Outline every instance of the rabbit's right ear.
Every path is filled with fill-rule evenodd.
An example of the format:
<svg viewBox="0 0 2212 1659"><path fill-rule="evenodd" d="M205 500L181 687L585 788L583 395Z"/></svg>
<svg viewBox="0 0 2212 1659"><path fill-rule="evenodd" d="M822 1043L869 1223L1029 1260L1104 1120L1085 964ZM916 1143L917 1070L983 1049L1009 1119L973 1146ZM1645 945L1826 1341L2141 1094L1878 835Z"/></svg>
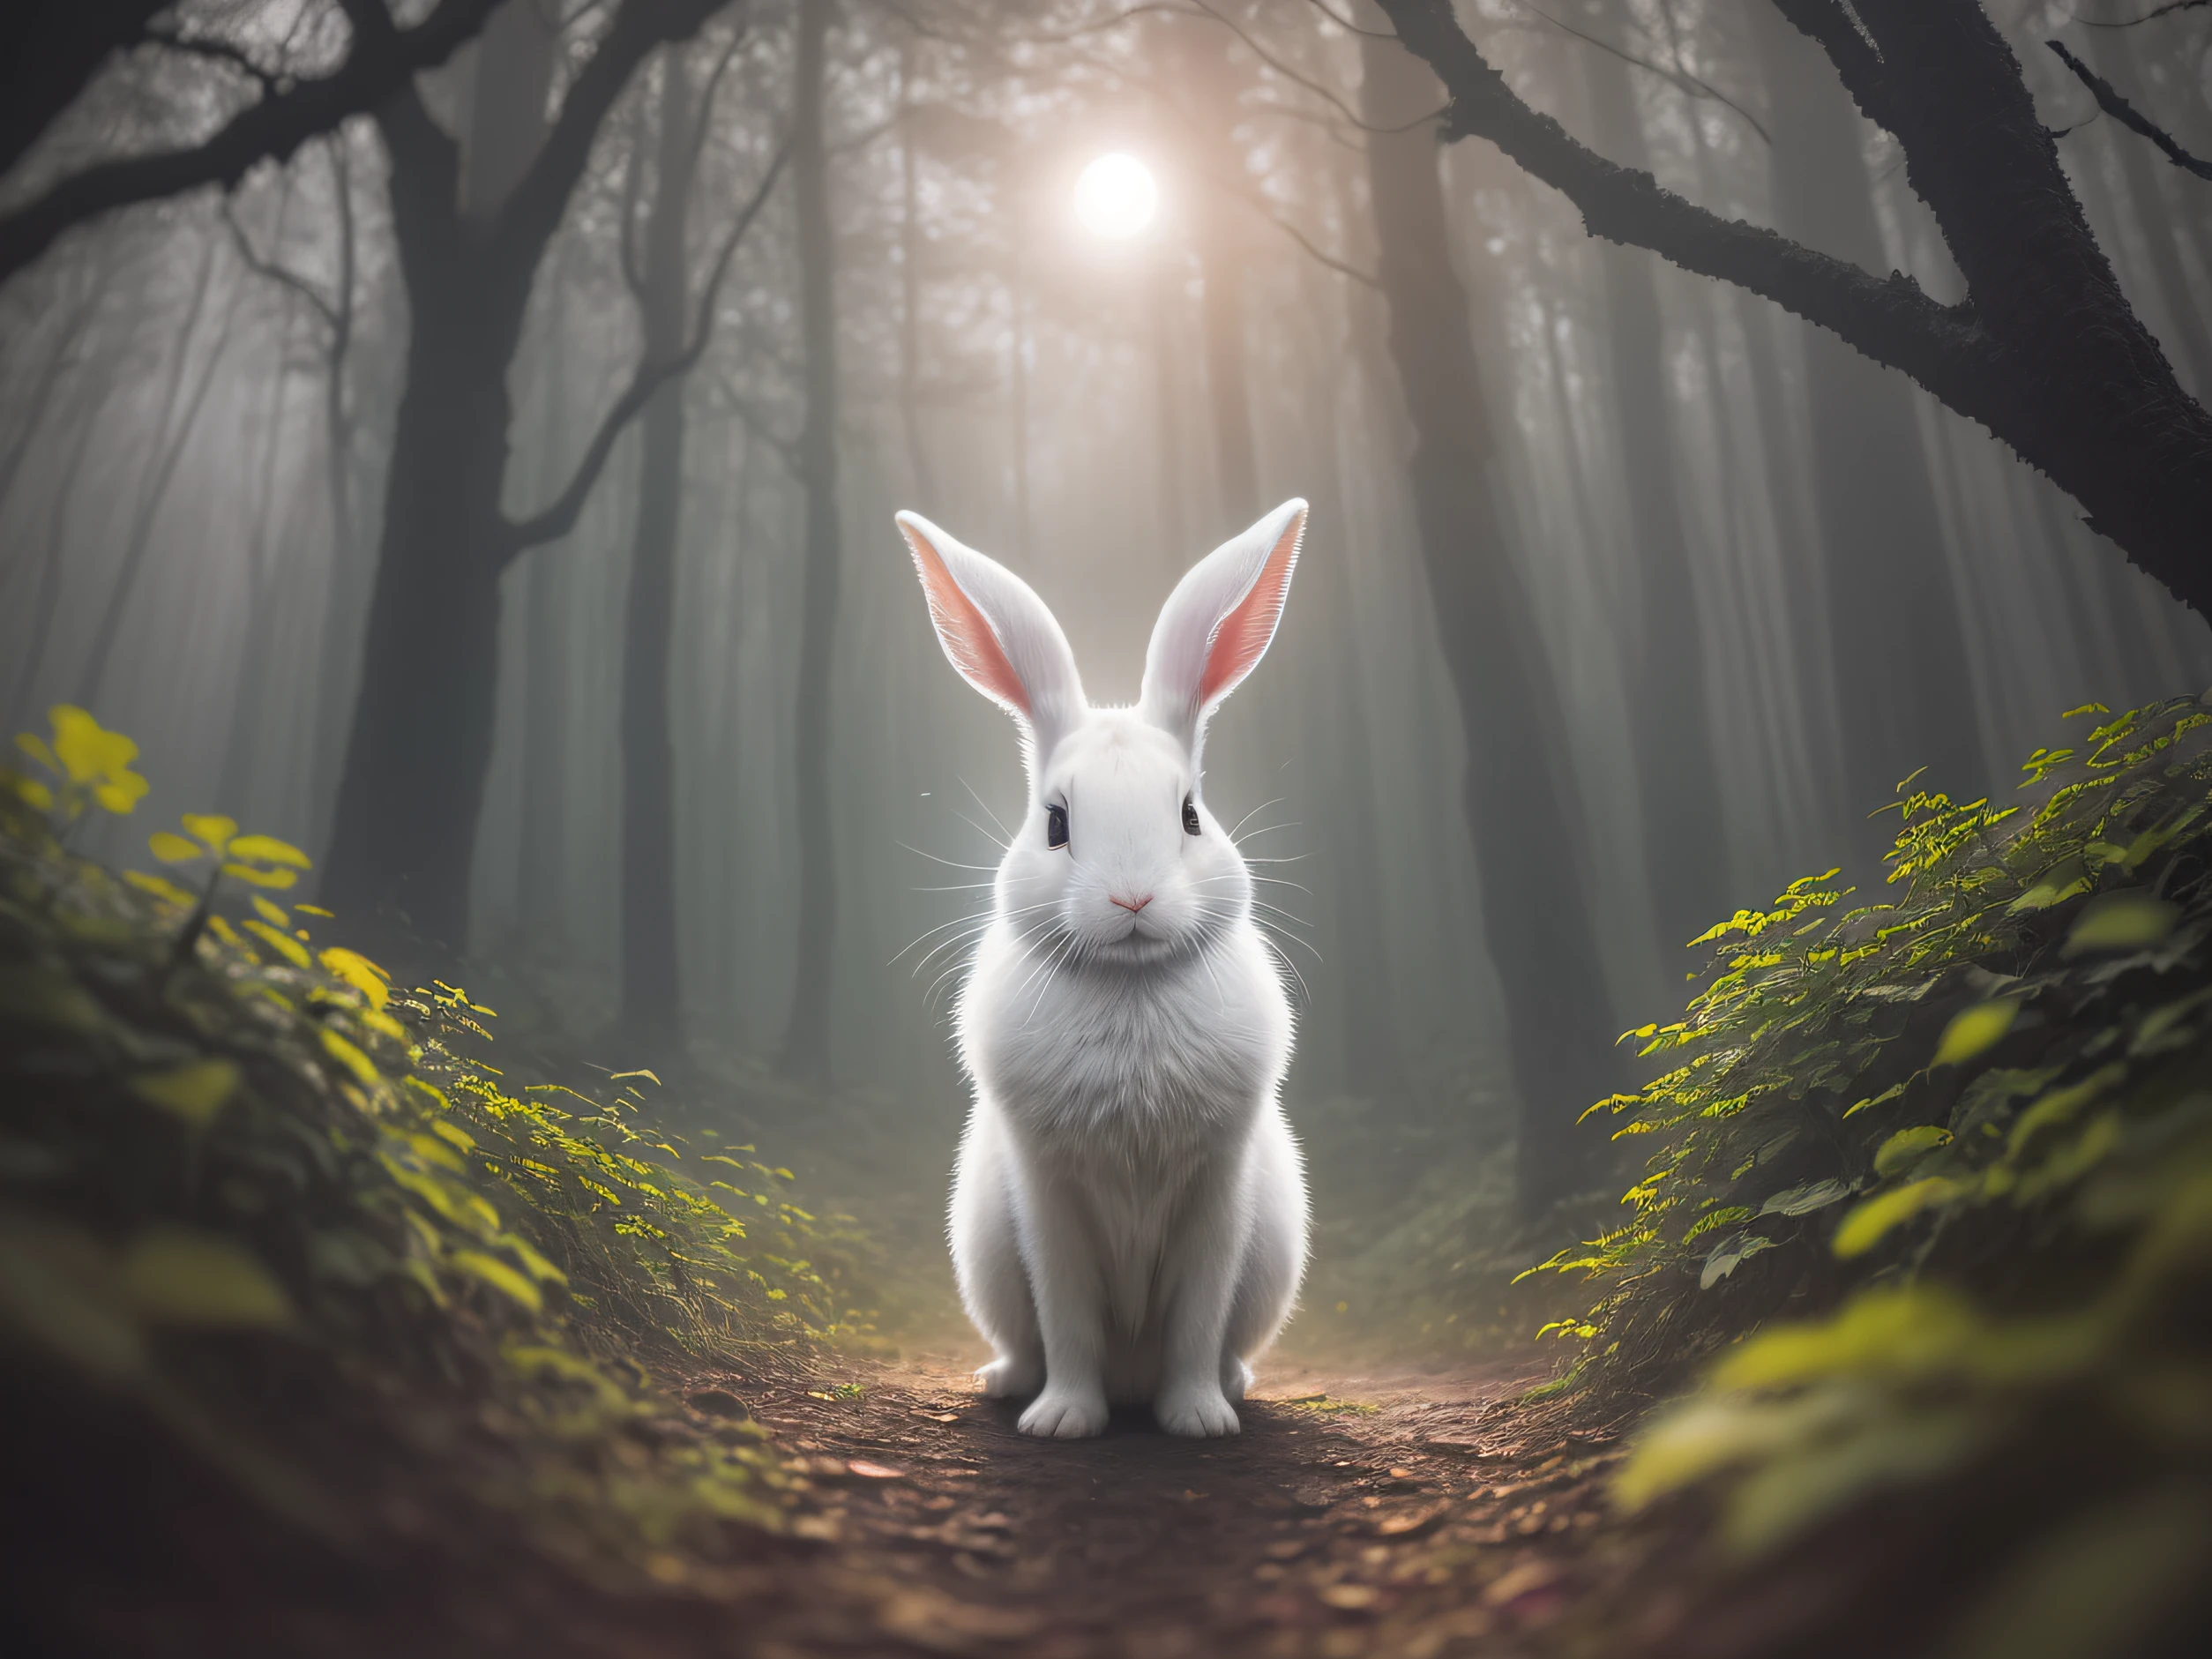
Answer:
<svg viewBox="0 0 2212 1659"><path fill-rule="evenodd" d="M900 512L894 519L910 549L940 643L950 662L972 686L1021 721L1028 728L1040 763L1087 707L1072 651L1057 620L1039 596L1019 577L912 512Z"/></svg>

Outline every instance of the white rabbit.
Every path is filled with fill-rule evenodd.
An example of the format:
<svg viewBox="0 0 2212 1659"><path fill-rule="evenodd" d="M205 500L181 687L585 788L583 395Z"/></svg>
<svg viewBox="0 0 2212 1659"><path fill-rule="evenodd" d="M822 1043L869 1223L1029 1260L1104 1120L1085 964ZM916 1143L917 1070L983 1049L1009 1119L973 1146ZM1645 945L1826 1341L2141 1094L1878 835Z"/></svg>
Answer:
<svg viewBox="0 0 2212 1659"><path fill-rule="evenodd" d="M1100 1433L1110 1403L1151 1403L1162 1428L1182 1436L1231 1435L1252 1373L1245 1361L1270 1342L1291 1312L1306 1259L1308 1209L1302 1157L1277 1098L1292 1050L1292 1012L1269 946L1252 919L1252 878L1237 849L1202 801L1201 746L1208 717L1267 651L1284 605L1308 511L1293 499L1192 568L1167 601L1151 639L1136 707L1090 707L1061 627L1026 582L911 512L899 513L944 651L960 674L1020 723L1031 798L995 880L995 909L957 1002L957 1047L975 1091L949 1202L950 1244L965 1308L997 1356L978 1375L989 1396L1037 1396L1019 1418L1023 1432L1068 1439Z"/></svg>

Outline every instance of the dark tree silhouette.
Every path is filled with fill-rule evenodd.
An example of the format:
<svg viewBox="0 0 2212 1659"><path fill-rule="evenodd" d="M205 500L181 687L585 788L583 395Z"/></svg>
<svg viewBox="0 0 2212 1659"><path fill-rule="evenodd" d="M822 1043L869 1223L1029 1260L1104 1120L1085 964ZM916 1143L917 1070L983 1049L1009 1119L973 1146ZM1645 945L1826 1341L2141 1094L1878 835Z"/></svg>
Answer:
<svg viewBox="0 0 2212 1659"><path fill-rule="evenodd" d="M2212 520L2212 415L2185 392L2160 347L2131 308L2076 199L2011 50L1976 0L1774 0L1783 17L1821 45L1863 113L1899 138L1912 186L1932 211L1969 290L1964 301L1945 306L1902 273L1880 276L1767 229L1723 217L1663 190L1649 174L1613 165L1521 99L1459 26L1448 0L1379 0L1402 41L1434 67L1451 98L1443 129L1449 138L1482 137L1576 204L1593 235L1650 248L1688 270L1737 283L1832 331L1866 356L1907 374L1953 409L1981 423L2087 508L2089 524L2199 613L2212 616L2212 569L2203 527Z"/></svg>
<svg viewBox="0 0 2212 1659"><path fill-rule="evenodd" d="M833 657L841 582L841 532L837 498L836 259L829 200L823 109L831 0L802 0L798 19L792 149L806 416L796 447L797 469L805 499L805 567L796 721L796 818L800 840L799 927L792 997L779 1064L787 1076L822 1077L829 1072L836 895L829 761Z"/></svg>
<svg viewBox="0 0 2212 1659"><path fill-rule="evenodd" d="M385 517L358 693L325 878L331 897L361 915L397 906L422 938L453 947L465 938L475 831L492 744L501 573L522 553L563 536L572 527L619 436L665 380L686 371L703 349L721 272L780 171L780 155L723 243L691 340L676 357L643 356L630 384L607 411L566 486L545 510L518 522L500 510L512 414L506 381L534 280L603 119L638 65L655 47L691 35L722 0L625 0L575 79L534 156L497 201L465 200L460 146L436 124L411 84L375 112L390 153L392 213L411 314L407 373L386 483ZM391 26L375 0L347 0L358 27Z"/></svg>
<svg viewBox="0 0 2212 1659"><path fill-rule="evenodd" d="M1618 1087L1617 1033L1579 857L1584 840L1562 715L1525 587L1513 562L1491 471L1494 451L1461 283L1452 267L1434 129L1416 118L1437 106L1433 76L1386 38L1363 39L1363 101L1380 285L1388 305L1390 351L1416 438L1409 472L1440 646L1457 692L1468 749L1463 804L1481 875L1485 944L1499 975L1519 1112L1517 1189L1521 1209L1531 1214L1587 1186L1591 1146L1576 1130L1579 1114Z"/></svg>
<svg viewBox="0 0 2212 1659"><path fill-rule="evenodd" d="M430 15L411 28L398 29L380 0L347 0L354 37L344 62L328 74L286 83L272 74L249 70L263 81L263 95L198 144L101 161L68 175L19 208L0 216L0 280L35 260L64 231L116 208L164 198L211 183L233 184L261 160L285 160L302 144L407 88L416 71L439 64L481 28L497 0L442 0ZM0 171L12 164L81 91L111 51L149 40L144 26L163 6L138 0L93 0L90 4L37 4L20 9L21 22L0 26ZM243 67L239 54L206 52Z"/></svg>

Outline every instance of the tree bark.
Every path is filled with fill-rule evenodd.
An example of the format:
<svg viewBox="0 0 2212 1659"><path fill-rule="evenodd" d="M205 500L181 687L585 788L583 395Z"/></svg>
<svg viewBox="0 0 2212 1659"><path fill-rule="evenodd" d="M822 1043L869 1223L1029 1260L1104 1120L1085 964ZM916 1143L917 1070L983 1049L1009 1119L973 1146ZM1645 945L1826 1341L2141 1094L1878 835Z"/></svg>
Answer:
<svg viewBox="0 0 2212 1659"><path fill-rule="evenodd" d="M1379 0L1403 40L1433 65L1453 96L1444 129L1453 138L1478 133L1574 202L1593 235L1650 247L1686 269L1737 283L1782 303L1880 363L1902 370L1952 407L1984 425L2089 509L2091 524L2190 606L2212 616L2212 572L2202 527L2212 519L2212 415L2183 392L2159 348L2127 304L2080 209L2009 49L1975 0L1774 0L1785 17L1823 45L1862 110L1900 138L1913 187L1932 209L1970 291L1968 302L1942 306L1901 273L1881 278L1762 228L1724 219L1663 190L1651 176L1610 164L1520 99L1460 28L1447 0Z"/></svg>
<svg viewBox="0 0 2212 1659"><path fill-rule="evenodd" d="M1438 87L1427 69L1388 39L1364 38L1362 114L1372 129L1366 138L1380 283L1389 310L1389 345L1416 438L1409 471L1439 640L1458 695L1467 746L1464 806L1482 880L1484 938L1505 999L1512 1075L1519 1099L1518 1197L1528 1214L1582 1190L1592 1176L1595 1138L1577 1130L1581 1112L1613 1092L1619 1076L1607 988L1577 855L1583 841L1558 704L1527 595L1506 546L1504 515L1491 483L1492 445L1462 286L1451 263L1435 130L1426 123L1389 131L1436 106Z"/></svg>
<svg viewBox="0 0 2212 1659"><path fill-rule="evenodd" d="M605 115L640 61L662 42L689 37L719 0L625 0L573 83L534 158L495 210L464 213L460 147L436 126L411 84L376 111L388 151L391 208L411 317L405 381L386 480L385 514L357 694L325 876L329 900L380 931L388 952L426 944L451 953L465 947L475 834L494 733L502 570L528 542L500 512L512 413L506 382L534 276Z"/></svg>
<svg viewBox="0 0 2212 1659"><path fill-rule="evenodd" d="M1663 967L1677 968L1685 944L1727 913L1727 839L1708 718L1708 665L1713 654L1698 609L1684 514L1675 483L1680 467L1660 299L1651 257L1643 250L1608 243L1600 250L1615 416L1631 525L1630 547L1638 599L1629 686L1646 878ZM1609 52L1584 51L1582 58L1600 147L1626 166L1647 167L1649 151L1626 64Z"/></svg>
<svg viewBox="0 0 2212 1659"><path fill-rule="evenodd" d="M788 1077L823 1078L830 1072L833 975L837 915L829 763L832 670L841 579L841 542L838 507L835 250L829 201L824 117L826 44L833 0L801 0L798 19L792 150L806 415L798 445L798 468L805 499L805 568L795 729L797 825L800 844L799 920L791 1003L778 1066Z"/></svg>
<svg viewBox="0 0 2212 1659"><path fill-rule="evenodd" d="M674 755L669 717L669 649L675 611L685 436L684 382L672 379L658 388L642 417L639 491L627 600L622 714L624 775L621 1025L626 1041L667 1065L683 1060L682 1007L675 885L676 848ZM640 298L646 360L664 361L683 350L689 314L688 221L698 114L685 54L664 48L654 196L647 226Z"/></svg>

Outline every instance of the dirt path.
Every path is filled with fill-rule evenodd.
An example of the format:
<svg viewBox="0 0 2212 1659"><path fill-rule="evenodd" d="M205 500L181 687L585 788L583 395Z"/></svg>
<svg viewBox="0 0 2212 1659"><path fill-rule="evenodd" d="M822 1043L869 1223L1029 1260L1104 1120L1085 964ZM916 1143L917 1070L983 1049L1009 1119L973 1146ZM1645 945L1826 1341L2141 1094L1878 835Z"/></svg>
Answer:
<svg viewBox="0 0 2212 1659"><path fill-rule="evenodd" d="M815 1580L795 1601L812 1610L766 1640L771 1655L843 1651L1075 1655L1512 1655L1569 1606L1601 1569L1587 1546L1601 1518L1597 1477L1615 1455L1609 1442L1537 1433L1495 1408L1530 1379L1511 1366L1439 1375L1330 1375L1275 1366L1244 1408L1240 1437L1206 1444L1170 1439L1133 1413L1092 1442L1044 1443L1018 1434L1013 1408L978 1398L964 1365L945 1360L827 1371L802 1384L702 1375L689 1390L694 1410L751 1413L806 1462L804 1533L818 1542L780 1588Z"/></svg>

